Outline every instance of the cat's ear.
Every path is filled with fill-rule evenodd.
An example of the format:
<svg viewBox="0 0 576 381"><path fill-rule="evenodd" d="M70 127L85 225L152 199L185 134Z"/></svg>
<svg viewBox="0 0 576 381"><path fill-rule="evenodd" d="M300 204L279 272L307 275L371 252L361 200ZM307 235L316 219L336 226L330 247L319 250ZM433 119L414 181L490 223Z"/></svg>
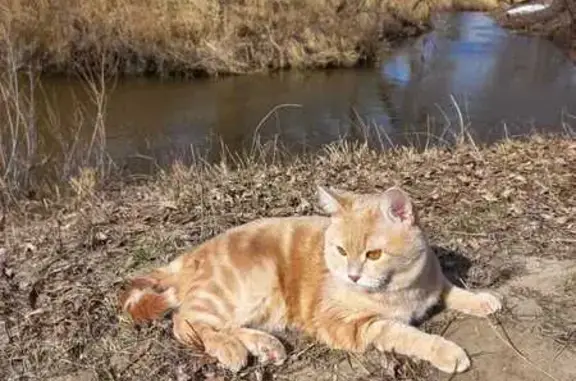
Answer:
<svg viewBox="0 0 576 381"><path fill-rule="evenodd" d="M398 187L394 186L385 191L383 195L384 199L382 206L384 216L391 221L396 223L400 223L408 225L414 225L416 222L416 217L413 204L408 194Z"/></svg>
<svg viewBox="0 0 576 381"><path fill-rule="evenodd" d="M331 215L340 212L344 209L349 205L350 201L345 192L331 188L329 189L321 186L317 186L317 193L318 201L320 206L326 213Z"/></svg>

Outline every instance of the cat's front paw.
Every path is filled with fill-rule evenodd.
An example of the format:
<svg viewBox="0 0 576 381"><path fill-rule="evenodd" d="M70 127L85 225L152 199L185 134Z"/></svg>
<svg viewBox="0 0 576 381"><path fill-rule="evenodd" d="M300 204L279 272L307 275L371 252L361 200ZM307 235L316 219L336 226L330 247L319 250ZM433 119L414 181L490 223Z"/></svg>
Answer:
<svg viewBox="0 0 576 381"><path fill-rule="evenodd" d="M481 317L485 317L495 313L502 309L502 303L500 299L496 295L486 292L480 292L475 295L475 306L470 310L471 314L477 316Z"/></svg>
<svg viewBox="0 0 576 381"><path fill-rule="evenodd" d="M460 373L466 371L471 365L470 359L464 350L456 344L441 337L436 337L437 342L433 347L429 361L437 368L443 372L451 374L454 373Z"/></svg>

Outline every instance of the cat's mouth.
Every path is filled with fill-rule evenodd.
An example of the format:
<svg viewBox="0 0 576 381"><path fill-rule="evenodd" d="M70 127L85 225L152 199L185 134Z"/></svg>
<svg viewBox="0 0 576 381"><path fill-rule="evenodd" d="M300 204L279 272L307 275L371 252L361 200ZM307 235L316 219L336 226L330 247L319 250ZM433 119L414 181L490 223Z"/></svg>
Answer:
<svg viewBox="0 0 576 381"><path fill-rule="evenodd" d="M387 274L376 279L369 279L361 278L356 282L349 282L369 292L381 292L385 291L390 283L391 279L391 274Z"/></svg>
<svg viewBox="0 0 576 381"><path fill-rule="evenodd" d="M338 272L332 273L336 278L354 288L363 290L371 293L378 292L382 292L386 291L391 282L392 278L392 272L390 272L380 276L379 278L370 278L362 276L357 280L355 281L350 278L347 273L345 274Z"/></svg>

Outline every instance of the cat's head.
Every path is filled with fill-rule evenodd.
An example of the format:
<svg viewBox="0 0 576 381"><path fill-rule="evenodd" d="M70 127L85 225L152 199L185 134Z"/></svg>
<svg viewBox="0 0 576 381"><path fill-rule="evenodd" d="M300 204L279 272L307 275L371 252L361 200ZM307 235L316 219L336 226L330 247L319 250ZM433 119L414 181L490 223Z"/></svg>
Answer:
<svg viewBox="0 0 576 381"><path fill-rule="evenodd" d="M324 253L327 266L331 273L341 280L371 290L383 289L395 276L407 272L419 257L426 255L427 241L419 226L413 204L406 192L397 187L393 187L380 194L361 194L319 187L318 196L321 207L330 217L330 223L325 233Z"/></svg>

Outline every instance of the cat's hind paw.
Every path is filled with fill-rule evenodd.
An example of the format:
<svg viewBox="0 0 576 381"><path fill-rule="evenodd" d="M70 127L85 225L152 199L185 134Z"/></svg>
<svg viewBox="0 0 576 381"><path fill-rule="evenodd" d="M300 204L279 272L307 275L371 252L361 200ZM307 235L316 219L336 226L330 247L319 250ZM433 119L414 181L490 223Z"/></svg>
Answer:
<svg viewBox="0 0 576 381"><path fill-rule="evenodd" d="M239 341L231 340L224 343L220 347L212 348L207 352L218 360L220 366L234 373L238 372L247 365L248 357L248 351Z"/></svg>
<svg viewBox="0 0 576 381"><path fill-rule="evenodd" d="M283 364L287 357L286 351L284 345L275 337L265 332L253 329L241 328L238 333L238 337L250 352L253 355L257 358L259 362L263 364L272 363L276 365L280 365Z"/></svg>

